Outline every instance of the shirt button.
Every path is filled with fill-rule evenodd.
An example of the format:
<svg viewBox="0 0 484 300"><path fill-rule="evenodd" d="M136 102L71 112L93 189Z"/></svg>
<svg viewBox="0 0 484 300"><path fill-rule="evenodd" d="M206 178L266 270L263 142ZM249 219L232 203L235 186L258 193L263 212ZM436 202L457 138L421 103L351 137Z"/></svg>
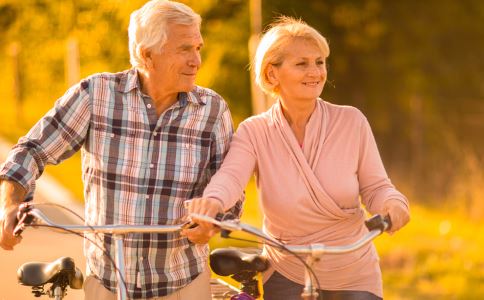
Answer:
<svg viewBox="0 0 484 300"><path fill-rule="evenodd" d="M157 132L154 132L153 135L154 136L156 137L157 136Z"/></svg>
<svg viewBox="0 0 484 300"><path fill-rule="evenodd" d="M140 260L143 261L144 259L143 255L142 257L141 255Z"/></svg>
<svg viewBox="0 0 484 300"><path fill-rule="evenodd" d="M150 168L153 168L154 166L154 164L150 164Z"/></svg>
<svg viewBox="0 0 484 300"><path fill-rule="evenodd" d="M115 136L115 134L113 133L111 133L111 138L114 138Z"/></svg>
<svg viewBox="0 0 484 300"><path fill-rule="evenodd" d="M149 195L147 195L146 194L145 199L149 199Z"/></svg>
<svg viewBox="0 0 484 300"><path fill-rule="evenodd" d="M147 108L151 109L150 108L152 107L151 104L147 104Z"/></svg>

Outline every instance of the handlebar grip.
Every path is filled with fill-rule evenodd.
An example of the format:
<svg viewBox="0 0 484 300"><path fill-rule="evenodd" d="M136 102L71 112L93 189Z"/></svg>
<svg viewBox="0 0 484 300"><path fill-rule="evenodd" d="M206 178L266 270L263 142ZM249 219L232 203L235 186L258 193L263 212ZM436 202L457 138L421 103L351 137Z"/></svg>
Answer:
<svg viewBox="0 0 484 300"><path fill-rule="evenodd" d="M16 225L13 232L14 236L20 236L23 231L25 227L25 225L30 225L34 220L34 216L30 215L29 212L31 211L32 207L30 203L24 203L19 206L19 209L17 213Z"/></svg>
<svg viewBox="0 0 484 300"><path fill-rule="evenodd" d="M380 229L382 233L384 231L388 231L391 227L391 220L389 216L382 217L381 215L375 215L369 219L365 221L365 224L369 231L375 230L376 229Z"/></svg>

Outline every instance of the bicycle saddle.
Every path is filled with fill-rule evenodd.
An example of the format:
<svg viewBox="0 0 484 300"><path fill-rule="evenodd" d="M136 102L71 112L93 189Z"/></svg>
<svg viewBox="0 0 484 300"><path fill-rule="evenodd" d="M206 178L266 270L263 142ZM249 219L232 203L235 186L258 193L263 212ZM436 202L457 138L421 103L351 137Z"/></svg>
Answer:
<svg viewBox="0 0 484 300"><path fill-rule="evenodd" d="M228 276L245 272L261 272L266 270L269 265L267 259L260 255L261 251L259 249L250 251L248 249L240 248L220 248L212 251L210 255L210 267L215 273L221 276Z"/></svg>
<svg viewBox="0 0 484 300"><path fill-rule="evenodd" d="M55 282L60 277L66 276L69 286L73 289L81 289L83 284L83 273L76 267L73 259L69 257L62 257L54 261L46 263L44 262L28 262L19 267L17 271L17 276L20 283L27 286L41 286L45 284Z"/></svg>

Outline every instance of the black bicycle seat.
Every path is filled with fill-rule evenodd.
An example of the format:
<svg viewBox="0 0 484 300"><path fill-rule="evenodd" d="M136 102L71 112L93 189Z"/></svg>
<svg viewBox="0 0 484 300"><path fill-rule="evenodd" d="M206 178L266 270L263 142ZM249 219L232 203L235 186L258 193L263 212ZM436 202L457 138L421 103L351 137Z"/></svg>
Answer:
<svg viewBox="0 0 484 300"><path fill-rule="evenodd" d="M261 255L261 249L254 250L254 248L249 248L253 250L246 248L220 248L212 251L210 255L210 267L215 273L221 276L228 276L245 272L260 272L264 271L268 268L269 264L266 258Z"/></svg>
<svg viewBox="0 0 484 300"><path fill-rule="evenodd" d="M17 276L20 283L27 286L41 286L47 283L53 283L61 277L67 278L69 286L73 289L81 289L83 285L83 273L76 267L73 259L69 257L62 257L52 262L27 262L17 269Z"/></svg>

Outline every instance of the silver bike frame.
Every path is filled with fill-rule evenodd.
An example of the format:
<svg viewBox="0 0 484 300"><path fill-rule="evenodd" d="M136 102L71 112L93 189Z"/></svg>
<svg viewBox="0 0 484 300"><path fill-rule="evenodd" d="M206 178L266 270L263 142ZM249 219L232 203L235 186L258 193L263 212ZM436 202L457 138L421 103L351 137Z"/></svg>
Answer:
<svg viewBox="0 0 484 300"><path fill-rule="evenodd" d="M364 246L380 235L388 228L388 224L384 221L384 229L374 229L370 231L357 241L351 244L342 246L327 246L323 244L298 245L296 246L286 245L275 239L269 236L260 230L247 224L240 223L240 220L235 220L219 221L213 218L204 215L194 214L190 214L190 217L195 220L199 220L210 223L223 229L231 231L242 231L267 240L275 244L287 249L293 253L307 255L306 262L309 267L323 255L327 253L334 254L341 254L354 251ZM313 283L314 279L308 269L309 268L305 268L305 285L301 297L305 300L316 300L318 296L317 290Z"/></svg>
<svg viewBox="0 0 484 300"><path fill-rule="evenodd" d="M117 286L117 300L128 300L127 291L122 276L126 275L125 270L125 266L123 242L123 238L125 234L134 233L169 233L181 231L183 224L177 225L97 225L93 226L81 225L61 225L53 222L43 213L39 209L33 208L27 213L35 217L34 222L30 225L35 227L36 224L41 224L64 229L73 232L85 234L86 233L95 233L112 234L113 236L115 248L115 261L118 269L117 276L118 285ZM22 229L23 229L27 226L24 225Z"/></svg>

